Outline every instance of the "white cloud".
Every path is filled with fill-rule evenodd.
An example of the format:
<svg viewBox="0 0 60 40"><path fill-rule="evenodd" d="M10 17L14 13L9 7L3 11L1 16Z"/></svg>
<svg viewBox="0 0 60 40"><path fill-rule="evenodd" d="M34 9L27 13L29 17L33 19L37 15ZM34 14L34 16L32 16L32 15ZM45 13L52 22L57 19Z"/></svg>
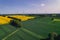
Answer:
<svg viewBox="0 0 60 40"><path fill-rule="evenodd" d="M41 2L41 6L43 7L47 4L42 3Z"/></svg>

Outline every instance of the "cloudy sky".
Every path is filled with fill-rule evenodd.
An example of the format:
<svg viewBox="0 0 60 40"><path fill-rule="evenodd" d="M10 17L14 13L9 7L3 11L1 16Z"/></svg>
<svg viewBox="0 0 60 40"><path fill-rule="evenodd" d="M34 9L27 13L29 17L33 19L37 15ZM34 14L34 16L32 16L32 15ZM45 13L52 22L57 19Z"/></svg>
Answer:
<svg viewBox="0 0 60 40"><path fill-rule="evenodd" d="M0 14L4 14L15 13L60 13L60 0L0 0Z"/></svg>

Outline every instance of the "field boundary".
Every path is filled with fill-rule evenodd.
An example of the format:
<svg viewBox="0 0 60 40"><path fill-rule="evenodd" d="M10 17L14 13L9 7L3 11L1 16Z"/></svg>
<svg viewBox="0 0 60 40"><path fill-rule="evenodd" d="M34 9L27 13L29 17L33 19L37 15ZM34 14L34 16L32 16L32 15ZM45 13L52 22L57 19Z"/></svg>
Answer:
<svg viewBox="0 0 60 40"><path fill-rule="evenodd" d="M24 28L22 28L22 31L26 32L31 35L35 37L40 39L41 38L46 38L42 36L35 33Z"/></svg>
<svg viewBox="0 0 60 40"><path fill-rule="evenodd" d="M6 40L6 39L14 34L18 31L20 30L18 29L17 29L11 33L2 39L2 40Z"/></svg>

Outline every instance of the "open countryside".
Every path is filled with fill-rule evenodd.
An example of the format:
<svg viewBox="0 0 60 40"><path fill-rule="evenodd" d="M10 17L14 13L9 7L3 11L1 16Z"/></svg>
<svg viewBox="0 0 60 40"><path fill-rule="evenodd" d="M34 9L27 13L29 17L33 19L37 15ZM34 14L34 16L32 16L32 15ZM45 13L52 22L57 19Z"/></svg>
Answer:
<svg viewBox="0 0 60 40"><path fill-rule="evenodd" d="M2 15L0 16L0 40L41 40L47 38L49 33L53 33L54 31L55 33L60 34L60 18L59 15L56 14L55 17L54 14L39 14L39 15ZM21 25L21 27L19 27L17 26L15 27L15 25L12 25L10 24L11 20L15 20L14 23L17 21L17 23L19 24L19 26ZM19 21L20 20L20 21ZM17 25L17 24L16 25Z"/></svg>

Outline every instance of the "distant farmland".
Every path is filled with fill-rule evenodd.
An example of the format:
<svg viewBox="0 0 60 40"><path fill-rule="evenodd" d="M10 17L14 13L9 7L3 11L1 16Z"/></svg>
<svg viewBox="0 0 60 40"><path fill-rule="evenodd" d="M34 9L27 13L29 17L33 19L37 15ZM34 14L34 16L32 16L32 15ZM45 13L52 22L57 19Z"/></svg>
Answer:
<svg viewBox="0 0 60 40"><path fill-rule="evenodd" d="M2 15L4 16L0 16L0 40L41 40L43 38L47 38L49 33L56 32L58 34L60 34L60 21L57 20L56 22L56 20L57 16L56 18L53 16L54 19L52 21L52 16L48 15L12 15L14 16L10 15L10 17L12 17L22 20L18 23L21 23L22 27L17 29L18 28L16 28L8 23L10 23L10 20L14 20L12 18L8 18L8 14L7 16L5 15L6 16ZM58 17L58 19L59 19L59 18Z"/></svg>

